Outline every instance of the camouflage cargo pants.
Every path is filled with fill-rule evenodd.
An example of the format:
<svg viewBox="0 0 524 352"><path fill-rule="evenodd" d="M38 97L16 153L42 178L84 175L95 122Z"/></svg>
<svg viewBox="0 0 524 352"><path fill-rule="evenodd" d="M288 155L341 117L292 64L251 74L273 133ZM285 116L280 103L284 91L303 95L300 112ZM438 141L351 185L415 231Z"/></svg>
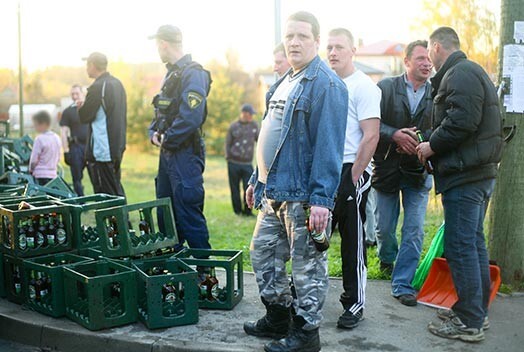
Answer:
<svg viewBox="0 0 524 352"><path fill-rule="evenodd" d="M277 202L263 198L251 244L250 251L252 263L261 297L271 304L278 304L289 307L292 303L297 314L303 317L306 322L304 329L309 330L319 327L322 317L322 308L327 294L328 286L327 253L317 251L305 225L306 217L302 202ZM286 262L291 258L292 275L296 292L296 300L292 298L286 271ZM329 223L328 229L332 228Z"/></svg>

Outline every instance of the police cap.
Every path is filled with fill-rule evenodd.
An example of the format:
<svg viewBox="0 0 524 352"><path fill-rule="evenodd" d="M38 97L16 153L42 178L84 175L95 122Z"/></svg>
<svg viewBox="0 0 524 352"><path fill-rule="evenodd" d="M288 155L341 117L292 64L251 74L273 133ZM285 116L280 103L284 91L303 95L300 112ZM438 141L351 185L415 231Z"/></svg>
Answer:
<svg viewBox="0 0 524 352"><path fill-rule="evenodd" d="M182 34L181 30L177 27L172 25L163 25L158 28L157 33L151 36L149 36L149 39L159 39L174 43L181 43L182 41Z"/></svg>

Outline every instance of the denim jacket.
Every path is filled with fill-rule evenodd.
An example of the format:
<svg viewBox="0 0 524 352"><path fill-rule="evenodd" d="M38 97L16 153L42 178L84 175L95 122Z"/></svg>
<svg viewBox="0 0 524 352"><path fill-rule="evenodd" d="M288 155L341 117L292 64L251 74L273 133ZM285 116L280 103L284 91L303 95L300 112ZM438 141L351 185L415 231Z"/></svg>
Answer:
<svg viewBox="0 0 524 352"><path fill-rule="evenodd" d="M286 102L282 123L282 130L274 159L269 168L266 185L258 181L258 167L251 177L249 184L255 185L255 208L260 208L262 197L278 201L296 201L307 202L312 205L333 209L335 196L340 182L348 108L348 94L346 86L317 55L306 69L303 77ZM271 87L266 95L266 118L269 100L284 77Z"/></svg>

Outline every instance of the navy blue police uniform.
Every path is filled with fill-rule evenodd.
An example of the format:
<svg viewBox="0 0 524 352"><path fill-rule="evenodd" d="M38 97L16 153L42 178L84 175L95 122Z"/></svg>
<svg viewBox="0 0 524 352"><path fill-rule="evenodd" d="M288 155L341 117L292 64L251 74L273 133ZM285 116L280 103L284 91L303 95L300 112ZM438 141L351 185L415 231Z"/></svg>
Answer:
<svg viewBox="0 0 524 352"><path fill-rule="evenodd" d="M203 69L201 65L192 61L191 55L185 55L174 64L166 64L168 71L164 79L161 91L154 99L155 117L149 129L149 135L151 139L155 132L163 136L159 161L159 167L156 182L156 198L171 197L179 243L174 250L181 250L186 240L190 248L210 249L209 234L205 217L203 213L204 201L203 175L205 162L205 148L201 133L201 128L207 116L207 96L210 90L211 78L209 72ZM163 230L162 217L159 213L159 228Z"/></svg>

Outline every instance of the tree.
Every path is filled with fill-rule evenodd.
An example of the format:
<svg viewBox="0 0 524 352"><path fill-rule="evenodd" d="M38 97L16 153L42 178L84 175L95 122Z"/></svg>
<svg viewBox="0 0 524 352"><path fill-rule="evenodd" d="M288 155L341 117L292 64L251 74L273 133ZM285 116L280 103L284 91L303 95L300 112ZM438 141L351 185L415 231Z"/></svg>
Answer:
<svg viewBox="0 0 524 352"><path fill-rule="evenodd" d="M524 136L521 132L524 128L524 121L520 113L507 113L503 114L506 126L515 126L515 135L506 145L499 168L499 175L495 189L491 210L490 219L489 241L490 257L498 263L501 269L503 281L512 285L517 288L524 289L524 219L522 215L524 211L524 204L522 200L524 196L524 161L521 157L524 153ZM513 43L514 22L524 19L524 0L502 0L501 31L501 48L507 44ZM499 54L500 79L502 79L502 65L503 49Z"/></svg>
<svg viewBox="0 0 524 352"><path fill-rule="evenodd" d="M454 28L458 33L461 43L461 49L467 54L469 58L481 65L494 78L497 70L498 36L499 32L495 15L485 5L481 5L479 0L442 0L438 1L430 0L423 0L422 5L422 11L417 22L412 27L412 31L422 38L427 38L437 28L441 26L448 26Z"/></svg>

